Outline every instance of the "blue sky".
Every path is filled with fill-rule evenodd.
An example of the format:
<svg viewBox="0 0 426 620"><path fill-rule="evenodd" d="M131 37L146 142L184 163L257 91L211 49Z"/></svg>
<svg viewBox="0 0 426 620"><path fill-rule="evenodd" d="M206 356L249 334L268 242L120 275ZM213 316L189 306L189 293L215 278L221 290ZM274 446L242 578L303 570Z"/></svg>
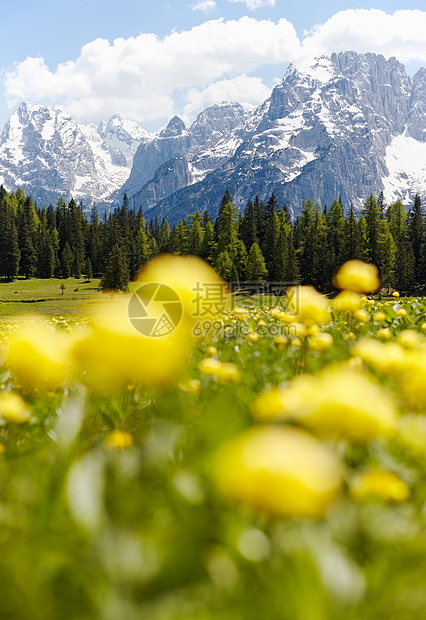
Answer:
<svg viewBox="0 0 426 620"><path fill-rule="evenodd" d="M0 95L0 127L21 100L60 107L82 122L97 122L119 112L139 122L150 131L159 128L173 113L178 113L189 123L202 108L222 99L237 99L248 108L261 103L284 72L289 61L302 54L329 53L346 49L383 53L386 57L394 55L406 64L411 73L418 67L426 64L426 14L424 0L377 0L373 3L337 0L306 1L300 0L118 0L46 0L39 2L22 0L8 3L2 8Z"/></svg>

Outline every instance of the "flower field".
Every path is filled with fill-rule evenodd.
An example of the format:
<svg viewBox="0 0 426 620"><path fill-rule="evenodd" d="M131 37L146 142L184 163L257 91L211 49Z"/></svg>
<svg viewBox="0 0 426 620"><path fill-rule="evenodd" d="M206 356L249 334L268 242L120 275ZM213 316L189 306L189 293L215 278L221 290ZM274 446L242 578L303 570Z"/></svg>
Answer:
<svg viewBox="0 0 426 620"><path fill-rule="evenodd" d="M200 282L222 287L221 279L202 261L187 257L160 257L149 264L139 276L145 292L137 298L118 295L105 301L97 312L71 319L61 317L1 319L0 332L0 619L153 620L399 620L425 617L426 602L426 416L426 300L393 295L382 300L370 293L380 287L374 267L352 262L342 266L333 283L341 292L331 301L308 286L288 290L285 297L224 297L214 303L198 296L203 312L194 315L194 291ZM161 283L177 292L181 306L168 306L173 325L158 336L144 333L147 323L135 303L152 307L147 291Z"/></svg>

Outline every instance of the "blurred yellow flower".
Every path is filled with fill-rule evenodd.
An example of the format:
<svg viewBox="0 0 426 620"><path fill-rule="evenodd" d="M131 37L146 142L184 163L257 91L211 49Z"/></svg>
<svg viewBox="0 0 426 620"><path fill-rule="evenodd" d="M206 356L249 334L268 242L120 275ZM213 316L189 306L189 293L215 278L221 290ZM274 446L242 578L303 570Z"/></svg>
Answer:
<svg viewBox="0 0 426 620"><path fill-rule="evenodd" d="M392 294L392 296L397 298L400 297L400 293L398 291L394 291Z"/></svg>
<svg viewBox="0 0 426 620"><path fill-rule="evenodd" d="M406 349L415 349L419 347L424 343L424 339L417 331L410 329L407 329L400 331L397 337L398 342Z"/></svg>
<svg viewBox="0 0 426 620"><path fill-rule="evenodd" d="M360 294L347 290L342 291L333 299L332 304L335 309L339 312L349 312L354 313L361 308L361 301L362 299Z"/></svg>
<svg viewBox="0 0 426 620"><path fill-rule="evenodd" d="M314 377L302 376L292 381L287 388L278 388L280 392L266 393L260 395L253 406L252 412L255 417L264 421L273 419L294 420L320 436L329 437L346 437L362 441L367 441L378 436L388 437L395 431L397 423L397 413L395 404L388 393L379 385L375 383L365 374L349 367L340 366L326 369Z"/></svg>
<svg viewBox="0 0 426 620"><path fill-rule="evenodd" d="M121 430L117 429L109 433L105 441L105 446L110 449L117 449L122 450L133 446L133 437L128 432Z"/></svg>
<svg viewBox="0 0 426 620"><path fill-rule="evenodd" d="M20 423L27 422L31 416L31 412L30 408L20 395L14 392L0 392L0 417L4 420Z"/></svg>
<svg viewBox="0 0 426 620"><path fill-rule="evenodd" d="M167 285L177 293L182 302L184 310L184 321L191 326L198 321L201 317L205 320L211 318L216 318L229 306L230 298L226 284L223 280L204 260L191 256L176 256L164 254L150 261L139 273L137 280L144 283L155 282Z"/></svg>
<svg viewBox="0 0 426 620"><path fill-rule="evenodd" d="M298 322L312 324L312 323L323 324L328 323L331 319L328 309L328 301L326 297L318 292L311 286L299 286L288 289L285 299L287 311L295 315Z"/></svg>
<svg viewBox="0 0 426 620"><path fill-rule="evenodd" d="M373 315L372 317L375 322L380 322L378 323L385 321L386 317L386 315L383 311L379 311L374 314Z"/></svg>
<svg viewBox="0 0 426 620"><path fill-rule="evenodd" d="M407 315L407 311L403 308L399 308L397 311L397 315L400 317L403 317Z"/></svg>
<svg viewBox="0 0 426 620"><path fill-rule="evenodd" d="M246 337L248 341L254 343L258 342L259 338L259 334L256 332L250 332Z"/></svg>
<svg viewBox="0 0 426 620"><path fill-rule="evenodd" d="M385 327L387 328L380 328L377 332L377 337L381 339L382 340L387 340L391 338L392 336L391 332L390 332L389 328Z"/></svg>
<svg viewBox="0 0 426 620"><path fill-rule="evenodd" d="M249 309L243 306L236 306L233 311L235 316L241 320L246 320L249 316Z"/></svg>
<svg viewBox="0 0 426 620"><path fill-rule="evenodd" d="M324 351L332 346L334 342L333 336L329 333L325 332L322 332L310 337L309 344L310 348L318 352Z"/></svg>
<svg viewBox="0 0 426 620"><path fill-rule="evenodd" d="M185 369L187 356L191 347L191 341L185 328L179 327L166 336L158 337L145 336L137 331L128 318L127 300L104 305L104 314L92 328L85 328L75 334L72 355L74 363L74 371L83 382L96 391L105 392L134 383L161 388L177 383Z"/></svg>
<svg viewBox="0 0 426 620"><path fill-rule="evenodd" d="M365 363L381 373L388 375L396 375L405 371L407 364L407 358L405 352L400 345L393 343L383 343L371 338L363 338L352 346L351 350L351 354L361 358Z"/></svg>
<svg viewBox="0 0 426 620"><path fill-rule="evenodd" d="M274 344L278 350L283 350L285 349L287 344L288 344L288 339L285 335L279 334L275 336L274 335L273 342Z"/></svg>
<svg viewBox="0 0 426 620"><path fill-rule="evenodd" d="M223 446L217 454L214 469L215 478L219 491L229 499L252 509L290 518L322 518L339 492L342 480L342 469L338 458L319 441L303 431L288 427L253 427Z"/></svg>
<svg viewBox="0 0 426 620"><path fill-rule="evenodd" d="M6 449L5 445L1 443L0 444L0 455L5 453Z"/></svg>
<svg viewBox="0 0 426 620"><path fill-rule="evenodd" d="M352 291L356 293L368 293L376 291L380 288L380 282L377 269L374 265L365 263L358 260L352 260L343 264L340 268L334 280L334 283L337 288Z"/></svg>
<svg viewBox="0 0 426 620"><path fill-rule="evenodd" d="M184 392L194 394L198 394L200 391L202 386L200 381L196 379L186 379L188 380L180 381L178 384L179 389Z"/></svg>
<svg viewBox="0 0 426 620"><path fill-rule="evenodd" d="M218 353L217 348L213 346L209 346L207 349L207 354L210 356L216 356Z"/></svg>
<svg viewBox="0 0 426 620"><path fill-rule="evenodd" d="M219 359L207 358L199 362L198 367L201 372L210 376L216 377L219 381L224 382L235 383L241 381L241 372L234 363L221 362Z"/></svg>
<svg viewBox="0 0 426 620"><path fill-rule="evenodd" d="M360 474L354 478L350 486L351 494L357 499L361 500L369 497L373 497L383 501L402 502L408 499L410 494L408 486L393 472L379 469L376 469Z"/></svg>
<svg viewBox="0 0 426 620"><path fill-rule="evenodd" d="M22 328L20 332L12 336L7 346L7 364L20 383L25 389L32 390L39 388L44 389L50 386L56 386L61 384L65 381L70 358L70 350L73 342L72 338L63 332L53 331L39 321L34 321L32 324Z"/></svg>
<svg viewBox="0 0 426 620"><path fill-rule="evenodd" d="M355 311L354 315L356 319L363 322L364 323L369 321L370 317L370 316L367 310L363 308L359 309L360 310Z"/></svg>
<svg viewBox="0 0 426 620"><path fill-rule="evenodd" d="M209 375L217 375L218 372L222 365L222 363L220 360L209 358L207 358L200 361L198 365L199 370L203 373Z"/></svg>
<svg viewBox="0 0 426 620"><path fill-rule="evenodd" d="M410 414L401 417L399 424L399 438L412 449L425 454L426 450L426 417L423 415L418 415Z"/></svg>

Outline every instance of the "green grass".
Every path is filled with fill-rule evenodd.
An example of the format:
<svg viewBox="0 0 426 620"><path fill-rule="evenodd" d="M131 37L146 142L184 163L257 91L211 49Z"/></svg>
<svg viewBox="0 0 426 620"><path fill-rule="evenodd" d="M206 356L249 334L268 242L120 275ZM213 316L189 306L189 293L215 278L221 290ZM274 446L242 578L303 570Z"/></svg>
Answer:
<svg viewBox="0 0 426 620"><path fill-rule="evenodd" d="M23 279L19 278L12 282L0 281L0 318L12 318L20 315L35 314L49 317L61 315L67 318L81 316L83 307L85 315L97 314L98 303L106 300L109 296L99 291L99 285L100 279L94 278L89 282L85 282L83 278L55 279ZM129 287L131 291L137 287L137 283L131 283ZM61 290L62 283L66 288Z"/></svg>

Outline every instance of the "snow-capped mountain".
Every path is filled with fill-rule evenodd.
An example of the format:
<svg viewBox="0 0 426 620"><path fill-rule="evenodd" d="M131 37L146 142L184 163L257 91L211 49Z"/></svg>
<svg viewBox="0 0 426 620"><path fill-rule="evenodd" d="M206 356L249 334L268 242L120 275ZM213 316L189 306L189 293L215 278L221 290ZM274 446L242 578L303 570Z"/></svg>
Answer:
<svg viewBox="0 0 426 620"><path fill-rule="evenodd" d="M153 208L149 216L166 217L172 222L198 209L203 212L207 205L213 216L216 212L224 191L228 189L238 207L243 209L248 199L257 195L266 200L273 191L282 205L285 201L294 213L300 212L303 199L311 198L327 204L340 195L344 204L359 207L371 192L377 194L384 190L387 203L399 197L409 205L417 192L426 199L426 69L421 69L412 79L406 74L404 66L394 58L387 60L381 55L345 52L330 56L298 60L290 65L281 83L273 91L270 98L241 124L213 146L200 151L188 162L192 173L192 184L166 197Z"/></svg>
<svg viewBox="0 0 426 620"><path fill-rule="evenodd" d="M141 141L149 138L142 128L118 115L112 117L109 122L98 128L93 124L79 125L68 115L59 110L53 110L40 105L31 106L22 102L16 113L10 117L0 137L0 181L10 192L20 187L25 191L32 194L36 200L43 202L62 196L69 198L82 199L89 203L104 199L124 183L129 175L134 153Z"/></svg>
<svg viewBox="0 0 426 620"><path fill-rule="evenodd" d="M140 126L117 115L101 125L79 125L68 116L57 110L23 104L7 123L0 139L0 180L9 191L21 187L43 201L50 195L64 195L102 203L105 208L120 204L125 192L134 208L142 207L150 216L166 217L172 223L198 209L215 215L224 192L229 190L238 208L243 209L249 198L267 199L274 191L280 204L286 203L294 214L300 211L303 200L310 198L328 204L338 195L345 205L360 207L370 193L378 194L383 190L388 204L399 196L409 205L417 193L426 200L426 69L420 69L412 79L408 76L403 65L394 58L386 60L382 55L344 52L332 56L300 59L290 65L281 83L274 88L269 99L248 115L238 103L224 103L209 107L188 127L175 115L159 133L149 135Z"/></svg>

